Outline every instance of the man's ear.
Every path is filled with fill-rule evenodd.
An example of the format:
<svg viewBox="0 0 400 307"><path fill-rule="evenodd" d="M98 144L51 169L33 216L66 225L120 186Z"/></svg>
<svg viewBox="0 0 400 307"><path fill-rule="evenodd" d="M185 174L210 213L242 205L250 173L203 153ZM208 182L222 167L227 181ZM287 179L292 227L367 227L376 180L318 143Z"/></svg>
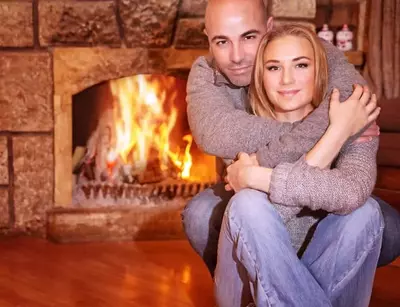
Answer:
<svg viewBox="0 0 400 307"><path fill-rule="evenodd" d="M208 34L206 28L204 28L203 31L203 32L208 38ZM209 42L209 51L212 55L211 45Z"/></svg>
<svg viewBox="0 0 400 307"><path fill-rule="evenodd" d="M268 18L267 25L267 32L271 31L273 27L273 18L272 16Z"/></svg>

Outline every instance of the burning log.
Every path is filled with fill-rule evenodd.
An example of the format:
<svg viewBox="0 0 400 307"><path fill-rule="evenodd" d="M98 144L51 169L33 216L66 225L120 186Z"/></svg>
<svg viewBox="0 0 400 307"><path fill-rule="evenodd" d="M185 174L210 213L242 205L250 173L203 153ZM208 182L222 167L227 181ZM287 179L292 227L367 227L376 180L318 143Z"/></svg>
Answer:
<svg viewBox="0 0 400 307"><path fill-rule="evenodd" d="M85 154L79 164L78 178L83 184L87 181L102 182L117 184L127 183L132 184L153 184L159 182L164 182L169 178L176 179L189 177L191 164L190 148L193 140L189 134L182 139L186 142L186 148L178 147L177 152L171 151L170 147L177 146L168 140L176 122L178 109L174 106L175 92L167 97L166 92L167 88L163 88L161 84L143 75L139 75L132 78L126 78L110 81L110 85L113 96L113 106L102 113L95 131L91 135L87 143Z"/></svg>

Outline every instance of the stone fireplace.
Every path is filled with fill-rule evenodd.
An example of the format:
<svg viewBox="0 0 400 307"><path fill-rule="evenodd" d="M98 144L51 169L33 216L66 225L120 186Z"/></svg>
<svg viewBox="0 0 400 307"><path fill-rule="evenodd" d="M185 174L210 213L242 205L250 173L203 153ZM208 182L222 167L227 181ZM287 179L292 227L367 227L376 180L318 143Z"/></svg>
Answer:
<svg viewBox="0 0 400 307"><path fill-rule="evenodd" d="M0 231L5 234L29 234L45 236L58 242L105 240L183 238L180 220L180 212L187 200L216 180L209 173L204 180L184 180L180 178L144 185L136 179L114 182L104 180L95 184L86 184L81 190L89 198L95 194L111 199L134 194L140 196L139 204L133 205L126 203L120 206L82 206L81 202L74 202L73 198L76 185L76 162L82 162L82 155L77 161L73 135L74 119L74 102L78 96L94 87L106 84L112 80L142 76L157 76L174 78L184 85L191 65L198 56L207 54L207 40L203 33L206 0L109 0L101 1L53 0L9 1L0 2L0 130ZM289 19L313 25L310 21L315 17L316 5L315 0L302 0L294 1L270 0L268 4L270 14L283 22ZM215 159L204 155L202 168L215 169ZM184 111L186 107L181 100L177 110Z"/></svg>
<svg viewBox="0 0 400 307"><path fill-rule="evenodd" d="M198 181L179 178L156 178L159 172L150 178L140 179L143 172L135 179L108 178L102 179L98 176L93 180L82 185L77 178L81 177L82 170L73 176L73 161L77 147L73 148L74 100L76 109L89 101L80 101L75 98L89 89L102 87L103 97L105 87L111 95L111 82L119 82L127 79L135 83L140 78L149 85L151 78L159 81L168 79L176 89L164 88L175 93L175 106L185 130L181 137L190 132L186 121L185 82L189 68L196 57L206 53L206 48L190 49L162 48L158 49L142 48L112 48L96 47L62 48L58 47L53 50L54 88L54 177L54 193L55 208L48 211L47 235L58 241L106 239L151 238L175 237L180 234L180 220L179 213L187 201L194 195L214 182L216 177ZM202 163L207 162L204 167L215 171L215 159L205 155ZM103 110L99 113L97 129L107 112ZM96 131L92 131L86 141L86 151ZM114 169L117 173L124 169L122 165ZM138 100L138 93L131 93L133 99ZM171 114L167 113L166 120L171 119ZM96 101L94 105L100 105L102 101ZM120 110L125 115L128 110ZM161 93L147 93L159 95ZM143 117L147 114L139 114Z"/></svg>

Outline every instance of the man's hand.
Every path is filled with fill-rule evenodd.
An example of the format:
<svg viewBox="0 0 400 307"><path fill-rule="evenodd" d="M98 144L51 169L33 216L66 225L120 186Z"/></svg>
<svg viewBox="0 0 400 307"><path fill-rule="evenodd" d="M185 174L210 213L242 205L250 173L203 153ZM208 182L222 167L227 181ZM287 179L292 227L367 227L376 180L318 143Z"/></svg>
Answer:
<svg viewBox="0 0 400 307"><path fill-rule="evenodd" d="M247 153L238 153L238 159L233 163L227 167L227 174L225 178L226 183L225 188L228 191L233 190L236 192L240 191L240 190L248 187L248 183L250 172L253 166L259 166L255 153L249 156Z"/></svg>
<svg viewBox="0 0 400 307"><path fill-rule="evenodd" d="M373 137L376 137L380 135L380 129L376 122L373 122L363 134L353 142L356 143L362 143L366 142L371 141Z"/></svg>

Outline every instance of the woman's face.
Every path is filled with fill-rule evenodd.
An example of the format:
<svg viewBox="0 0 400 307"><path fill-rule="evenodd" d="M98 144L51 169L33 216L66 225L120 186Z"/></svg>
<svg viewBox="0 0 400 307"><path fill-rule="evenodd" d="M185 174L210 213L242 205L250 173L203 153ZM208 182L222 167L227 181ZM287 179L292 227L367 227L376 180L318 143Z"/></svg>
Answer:
<svg viewBox="0 0 400 307"><path fill-rule="evenodd" d="M305 38L288 35L274 40L267 45L264 55L264 68L263 83L268 97L274 108L277 120L294 122L302 119L313 110L312 101L314 89L315 68L314 53L311 43Z"/></svg>

